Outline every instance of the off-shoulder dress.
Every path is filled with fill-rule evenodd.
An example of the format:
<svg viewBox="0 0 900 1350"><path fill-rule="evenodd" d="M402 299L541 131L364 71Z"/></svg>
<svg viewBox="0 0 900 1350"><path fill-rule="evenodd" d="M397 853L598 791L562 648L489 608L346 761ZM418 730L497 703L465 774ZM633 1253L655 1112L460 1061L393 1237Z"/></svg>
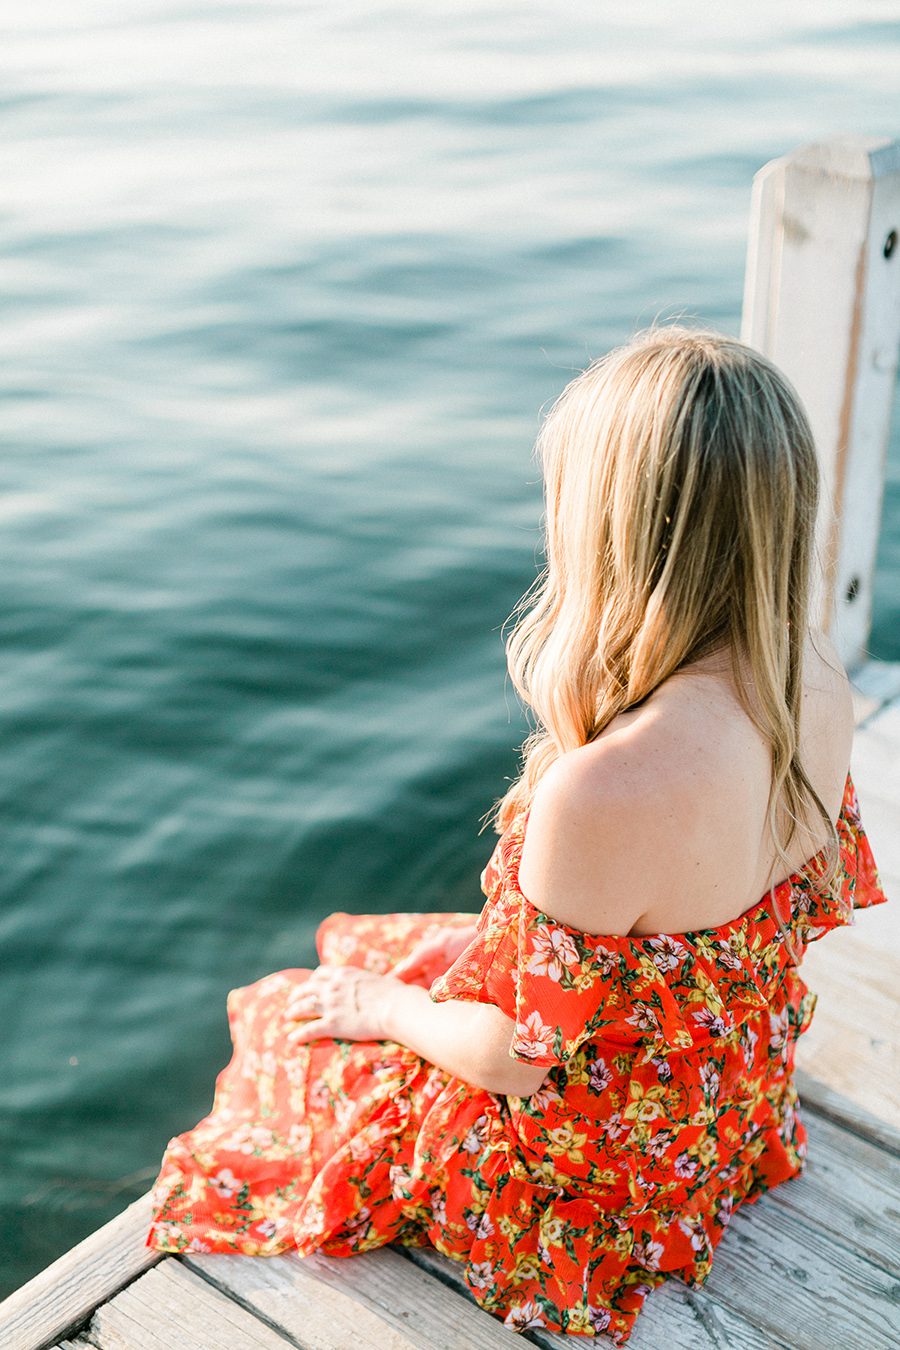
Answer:
<svg viewBox="0 0 900 1350"><path fill-rule="evenodd" d="M487 900L479 915L462 913L329 914L316 931L318 959L387 972L423 937L447 925L478 925L475 937L450 968L426 982L433 1000L462 999L494 1004L516 1023L510 1054L548 1071L540 1090L525 1098L492 1094L436 1067L397 1042L326 1039L293 1046L286 1043L285 1001L309 970L286 968L230 992L226 1002L234 1055L216 1079L212 1111L193 1128L169 1140L156 1184L147 1246L168 1251L352 1255L391 1242L432 1247L464 1264L464 1278L476 1301L517 1332L536 1327L627 1342L646 1295L670 1276L701 1287L734 1211L805 1169L807 1139L792 1075L796 1042L812 1020L816 999L789 958L772 906L804 947L854 918L854 910L886 901L848 772L838 827L842 862L841 894L823 902L811 885L824 851L735 920L701 931L643 936L593 936L555 920L531 904L518 887L518 867L528 812L521 812L498 841L480 879Z"/></svg>

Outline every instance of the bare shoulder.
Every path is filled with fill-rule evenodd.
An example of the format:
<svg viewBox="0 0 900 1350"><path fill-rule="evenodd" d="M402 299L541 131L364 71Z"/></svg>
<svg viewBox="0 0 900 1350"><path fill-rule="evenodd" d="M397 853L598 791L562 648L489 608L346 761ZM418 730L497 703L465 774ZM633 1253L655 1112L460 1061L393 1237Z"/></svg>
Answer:
<svg viewBox="0 0 900 1350"><path fill-rule="evenodd" d="M684 819L690 817L692 773L689 766L689 748L698 733L689 720L679 734L669 710L664 718L649 708L598 740L562 756L543 774L533 797L520 861L519 886L531 904L559 921L591 934L627 935L646 907L647 895L665 891L671 872L671 853L674 839L684 840Z"/></svg>
<svg viewBox="0 0 900 1350"><path fill-rule="evenodd" d="M834 645L824 632L817 630L810 636L805 655L804 701L821 708L830 724L838 723L846 741L848 732L852 740L852 729L855 721L851 682L846 670Z"/></svg>
<svg viewBox="0 0 900 1350"><path fill-rule="evenodd" d="M841 805L847 769L850 761L856 721L851 682L835 647L823 632L812 633L806 652L803 695L801 708L800 753L808 774L834 820ZM809 852L821 845L803 827L799 835Z"/></svg>
<svg viewBox="0 0 900 1350"><path fill-rule="evenodd" d="M692 931L732 920L757 900L769 883L769 869L782 866L763 836L771 773L771 749L747 714L729 680L707 671L693 671L671 678L644 704L619 717L596 741L561 756L542 777L534 793L520 860L519 886L530 902L551 917L587 933L617 935ZM837 654L824 635L816 634L806 651L801 719L801 754L814 786L837 818L853 736L853 706L849 680ZM798 868L823 841L800 833L794 844Z"/></svg>

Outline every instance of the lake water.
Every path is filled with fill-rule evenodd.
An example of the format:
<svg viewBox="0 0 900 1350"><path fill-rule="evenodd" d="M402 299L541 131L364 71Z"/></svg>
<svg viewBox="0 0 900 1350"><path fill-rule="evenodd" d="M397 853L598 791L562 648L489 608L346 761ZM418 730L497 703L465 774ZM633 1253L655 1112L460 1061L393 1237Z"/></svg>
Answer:
<svg viewBox="0 0 900 1350"><path fill-rule="evenodd" d="M0 1226L5 1294L148 1189L169 1135L193 1125L211 1107L213 1078L229 1057L225 993L276 968L313 962L315 925L330 910L480 909L479 873L494 842L479 820L513 774L525 724L505 674L501 626L535 573L541 498L532 445L541 409L586 362L655 317L687 316L738 333L751 176L767 160L803 143L843 132L896 134L899 120L897 8L885 3L703 6L514 3L306 4L53 0L7 13L0 23L0 203L3 642L2 1175ZM900 444L895 431L889 462L870 653L900 660Z"/></svg>

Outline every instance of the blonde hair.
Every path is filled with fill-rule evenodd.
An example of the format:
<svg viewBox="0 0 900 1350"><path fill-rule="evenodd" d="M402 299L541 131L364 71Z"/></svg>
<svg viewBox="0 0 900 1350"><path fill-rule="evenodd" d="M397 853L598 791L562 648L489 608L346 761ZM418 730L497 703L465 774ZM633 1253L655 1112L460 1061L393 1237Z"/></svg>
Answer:
<svg viewBox="0 0 900 1350"><path fill-rule="evenodd" d="M797 391L770 360L739 341L711 330L655 323L594 362L567 385L544 419L535 448L545 483L545 566L512 612L518 620L506 643L507 666L515 689L536 721L522 746L519 776L486 815L500 833L529 803L540 777L557 757L594 739L618 715L642 702L677 669L715 652L730 652L734 681L743 707L772 748L772 775L767 812L768 824L786 875L794 875L787 852L805 801L811 801L830 830L822 884L834 888L839 876L840 841L830 816L807 776L798 753L804 645L808 630L820 474L812 432ZM775 811L783 795L791 824L786 840L781 841ZM746 693L745 671L755 691L756 703Z"/></svg>

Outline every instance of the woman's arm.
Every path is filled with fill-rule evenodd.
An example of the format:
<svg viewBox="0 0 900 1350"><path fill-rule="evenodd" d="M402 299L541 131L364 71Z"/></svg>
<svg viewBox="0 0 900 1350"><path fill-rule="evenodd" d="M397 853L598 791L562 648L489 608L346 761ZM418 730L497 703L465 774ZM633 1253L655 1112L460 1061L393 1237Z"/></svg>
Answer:
<svg viewBox="0 0 900 1350"><path fill-rule="evenodd" d="M288 1019L303 1019L287 1036L289 1043L310 1042L324 1037L397 1041L441 1069L487 1091L503 1095L527 1096L536 1091L546 1077L547 1068L527 1065L509 1054L515 1024L495 1006L460 1000L432 1001L427 988L353 966L318 966L298 988L285 1005Z"/></svg>
<svg viewBox="0 0 900 1350"><path fill-rule="evenodd" d="M408 981L412 979L421 984L430 984L437 975L446 971L475 937L479 915L475 914L464 924L455 923L447 926L439 932L421 941L391 969L390 974Z"/></svg>
<svg viewBox="0 0 900 1350"><path fill-rule="evenodd" d="M439 1067L493 1093L526 1097L538 1089L546 1077L547 1068L528 1065L513 1058L509 1051L515 1024L494 1005L452 999L438 1003L432 1001L427 990L420 986L397 981L386 997L385 1038L398 1041Z"/></svg>

